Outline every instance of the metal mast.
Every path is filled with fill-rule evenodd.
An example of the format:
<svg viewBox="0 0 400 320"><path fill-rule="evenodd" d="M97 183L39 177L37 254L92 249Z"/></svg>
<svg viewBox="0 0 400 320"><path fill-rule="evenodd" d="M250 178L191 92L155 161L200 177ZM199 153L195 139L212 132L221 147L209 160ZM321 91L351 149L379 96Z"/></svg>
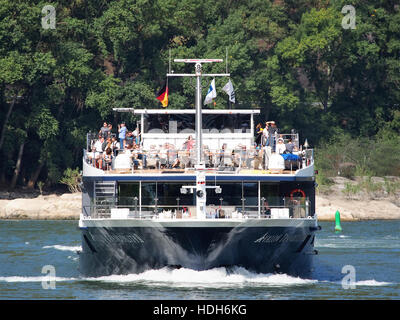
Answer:
<svg viewBox="0 0 400 320"><path fill-rule="evenodd" d="M202 164L202 105L201 82L201 77L217 77L221 76L224 77L228 77L231 75L229 73L219 74L202 74L202 64L205 63L223 62L223 59L174 59L174 62L189 63L195 63L195 74L182 74L168 73L167 76L170 77L196 77L196 98L195 100L196 118L196 165L198 166Z"/></svg>
<svg viewBox="0 0 400 320"><path fill-rule="evenodd" d="M196 213L198 219L204 219L206 216L206 184L204 171L205 165L203 160L202 135L202 105L201 82L201 77L230 77L230 73L220 74L202 74L202 64L206 63L223 62L223 59L174 59L174 62L187 63L191 63L195 64L195 74L177 74L173 73L169 70L167 77L196 77L196 96L195 100L196 118L195 124L196 134L196 167L195 165L196 173Z"/></svg>

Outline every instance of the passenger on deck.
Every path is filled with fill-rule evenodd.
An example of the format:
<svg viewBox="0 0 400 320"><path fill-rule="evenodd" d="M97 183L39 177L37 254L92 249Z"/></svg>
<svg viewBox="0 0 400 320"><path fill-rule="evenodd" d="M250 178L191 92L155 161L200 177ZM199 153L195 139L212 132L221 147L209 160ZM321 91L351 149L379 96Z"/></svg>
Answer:
<svg viewBox="0 0 400 320"><path fill-rule="evenodd" d="M185 149L189 151L191 151L194 147L194 145L195 141L194 141L192 136L190 135L186 141L185 141L184 145L184 149Z"/></svg>
<svg viewBox="0 0 400 320"><path fill-rule="evenodd" d="M234 168L235 167L239 167L240 161L240 156L237 152L236 154L234 149L233 151L232 149L231 154L231 162Z"/></svg>
<svg viewBox="0 0 400 320"><path fill-rule="evenodd" d="M107 139L111 133L109 128L106 122L104 122L103 125L99 131L99 135L100 135L105 139Z"/></svg>
<svg viewBox="0 0 400 320"><path fill-rule="evenodd" d="M263 130L261 123L258 123L256 127L256 137L255 141L257 145L260 145L261 143L262 138Z"/></svg>
<svg viewBox="0 0 400 320"><path fill-rule="evenodd" d="M250 166L248 160L249 160L248 155L247 149L245 145L243 145L242 147L241 145L240 155L240 159L242 163L241 166L247 168L251 167Z"/></svg>
<svg viewBox="0 0 400 320"><path fill-rule="evenodd" d="M132 131L128 131L130 132L127 132L125 139L125 144L128 145L130 144L133 145L135 144L134 137Z"/></svg>
<svg viewBox="0 0 400 320"><path fill-rule="evenodd" d="M95 143L93 147L94 147L96 153L95 160L96 160L94 164L96 167L101 168L102 168L102 155L103 151L104 139L102 136L99 136L99 138Z"/></svg>
<svg viewBox="0 0 400 320"><path fill-rule="evenodd" d="M99 136L95 143L94 142L94 147L98 153L99 152L102 153L103 151L104 138L100 135Z"/></svg>
<svg viewBox="0 0 400 320"><path fill-rule="evenodd" d="M111 144L111 148L114 156L117 156L118 154L118 152L120 148L120 144L117 140L116 137L112 137L111 142L112 140Z"/></svg>
<svg viewBox="0 0 400 320"><path fill-rule="evenodd" d="M262 164L262 153L259 146L255 146L257 147L252 147L250 150L250 165L252 164L253 169L258 170L260 169L260 165Z"/></svg>
<svg viewBox="0 0 400 320"><path fill-rule="evenodd" d="M298 150L294 143L293 144L291 137L290 139L289 137L288 142L285 146L286 148L286 152L284 153L293 153L293 151L298 151Z"/></svg>
<svg viewBox="0 0 400 320"><path fill-rule="evenodd" d="M172 165L172 168L180 169L181 168L181 164L179 158L176 158Z"/></svg>
<svg viewBox="0 0 400 320"><path fill-rule="evenodd" d="M281 154L283 154L284 153L286 149L286 144L285 146L283 138L279 138L278 141L277 145L276 146L276 153Z"/></svg>
<svg viewBox="0 0 400 320"><path fill-rule="evenodd" d="M100 155L96 152L96 148L94 147L92 147L91 151L87 152L86 154L87 162L92 165L95 166L96 159L96 156Z"/></svg>
<svg viewBox="0 0 400 320"><path fill-rule="evenodd" d="M127 129L125 125L125 123L121 123L118 127L119 137L118 135L120 142L120 149L123 150L125 146L124 142L125 140Z"/></svg>
<svg viewBox="0 0 400 320"><path fill-rule="evenodd" d="M264 146L268 146L269 144L269 122L266 122L265 125L264 129L262 130L261 145Z"/></svg>
<svg viewBox="0 0 400 320"><path fill-rule="evenodd" d="M106 170L110 170L112 166L112 161L113 157L111 148L109 147L108 147L103 154L103 169Z"/></svg>
<svg viewBox="0 0 400 320"><path fill-rule="evenodd" d="M203 150L204 158L206 166L207 167L212 167L213 165L213 155L208 146L207 145L203 145Z"/></svg>
<svg viewBox="0 0 400 320"><path fill-rule="evenodd" d="M224 156L226 149L227 145L228 144L224 143L221 148L219 152L219 164L222 165L224 164Z"/></svg>
<svg viewBox="0 0 400 320"><path fill-rule="evenodd" d="M145 158L144 156L137 145L128 144L126 147L126 148L129 153L133 163L134 169L143 168L144 165L145 167Z"/></svg>
<svg viewBox="0 0 400 320"><path fill-rule="evenodd" d="M109 137L108 137L105 142L105 147L104 145L103 150L107 150L107 148L111 148L112 146L112 139Z"/></svg>
<svg viewBox="0 0 400 320"><path fill-rule="evenodd" d="M272 152L275 152L276 138L277 135L279 130L278 129L274 121L270 121L266 124L268 124L268 130L269 142L267 145L271 146Z"/></svg>
<svg viewBox="0 0 400 320"><path fill-rule="evenodd" d="M142 168L146 168L147 166L147 157L145 153L141 151L139 144L135 144L134 147L134 152L136 156L137 161L138 159L139 164Z"/></svg>
<svg viewBox="0 0 400 320"><path fill-rule="evenodd" d="M140 142L140 134L139 129L137 126L136 129L132 132L134 139L135 144L139 144Z"/></svg>

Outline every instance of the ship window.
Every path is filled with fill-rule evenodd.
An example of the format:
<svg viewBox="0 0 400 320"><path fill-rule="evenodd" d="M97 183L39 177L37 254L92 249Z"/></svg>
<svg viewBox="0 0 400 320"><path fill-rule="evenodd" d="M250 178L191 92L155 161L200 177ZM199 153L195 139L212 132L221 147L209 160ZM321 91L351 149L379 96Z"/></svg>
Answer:
<svg viewBox="0 0 400 320"><path fill-rule="evenodd" d="M135 182L133 183L119 183L118 186L118 205L121 206L125 205L129 205L133 206L135 204L134 199L135 197L139 198L139 182Z"/></svg>
<svg viewBox="0 0 400 320"><path fill-rule="evenodd" d="M195 114L148 114L144 116L144 133L179 133L183 130L195 130Z"/></svg>
<svg viewBox="0 0 400 320"><path fill-rule="evenodd" d="M284 203L280 203L283 201L279 195L279 186L278 184L266 183L261 182L260 185L260 199L264 197L266 202L268 202L269 206L278 206L283 204Z"/></svg>
<svg viewBox="0 0 400 320"><path fill-rule="evenodd" d="M180 190L183 185L189 185L194 184L189 182L178 183L160 182L142 182L142 205L146 206L146 205L150 206L155 205L155 200L157 197L157 206L176 206L178 202L177 198L179 198L179 205L194 205L194 194L189 192L185 194L181 194Z"/></svg>
<svg viewBox="0 0 400 320"><path fill-rule="evenodd" d="M154 205L156 196L156 184L155 182L145 183L142 182L141 189L141 201L142 205Z"/></svg>
<svg viewBox="0 0 400 320"><path fill-rule="evenodd" d="M158 196L160 204L171 205L177 205L177 198L179 198L180 205L195 205L195 195L189 191L185 194L182 194L180 191L183 185L190 185L194 184L189 182L183 183L170 183L158 182Z"/></svg>
<svg viewBox="0 0 400 320"><path fill-rule="evenodd" d="M221 133L244 133L249 132L250 128L250 115L246 114L218 114L220 115L212 114L202 114L203 129L217 130Z"/></svg>
<svg viewBox="0 0 400 320"><path fill-rule="evenodd" d="M245 199L245 202L246 206L258 206L258 183L253 183L244 182L243 185L243 195Z"/></svg>
<svg viewBox="0 0 400 320"><path fill-rule="evenodd" d="M216 183L221 187L222 193L216 193L214 188L207 188L207 205L213 204L216 205L221 205L221 197L222 199L222 205L227 206L242 206L242 198L244 197L246 206L258 206L258 184L251 182L232 182L228 183Z"/></svg>
<svg viewBox="0 0 400 320"><path fill-rule="evenodd" d="M195 128L195 114L144 114L144 126L143 133L187 133L194 132ZM250 132L251 115L247 114L202 114L202 125L203 129L207 129L211 132L226 133L245 133Z"/></svg>
<svg viewBox="0 0 400 320"><path fill-rule="evenodd" d="M216 183L221 187L222 191L221 193L216 193L214 188L207 188L207 205L213 204L217 206L221 205L221 197L222 199L222 205L233 205L237 206L241 205L241 198L242 192L241 183L234 182L230 183Z"/></svg>

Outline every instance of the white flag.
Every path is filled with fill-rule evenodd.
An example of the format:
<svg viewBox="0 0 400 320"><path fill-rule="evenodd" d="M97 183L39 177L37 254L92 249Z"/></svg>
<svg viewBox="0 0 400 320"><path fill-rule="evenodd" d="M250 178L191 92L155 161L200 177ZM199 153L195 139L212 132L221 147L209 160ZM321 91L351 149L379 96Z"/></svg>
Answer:
<svg viewBox="0 0 400 320"><path fill-rule="evenodd" d="M206 96L204 101L204 105L212 102L212 99L216 98L217 94L216 95L215 83L215 79L213 79L211 83Z"/></svg>
<svg viewBox="0 0 400 320"><path fill-rule="evenodd" d="M235 103L235 93L231 80L229 79L228 83L221 89L227 93L229 97L229 101Z"/></svg>

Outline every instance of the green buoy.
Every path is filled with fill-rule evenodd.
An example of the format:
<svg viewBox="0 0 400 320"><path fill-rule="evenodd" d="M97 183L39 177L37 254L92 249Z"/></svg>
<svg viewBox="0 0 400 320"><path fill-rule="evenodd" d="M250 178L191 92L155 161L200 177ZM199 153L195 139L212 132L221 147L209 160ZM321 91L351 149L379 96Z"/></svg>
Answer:
<svg viewBox="0 0 400 320"><path fill-rule="evenodd" d="M337 210L335 214L335 232L337 232L338 233L342 231L342 229L340 223L340 212Z"/></svg>

